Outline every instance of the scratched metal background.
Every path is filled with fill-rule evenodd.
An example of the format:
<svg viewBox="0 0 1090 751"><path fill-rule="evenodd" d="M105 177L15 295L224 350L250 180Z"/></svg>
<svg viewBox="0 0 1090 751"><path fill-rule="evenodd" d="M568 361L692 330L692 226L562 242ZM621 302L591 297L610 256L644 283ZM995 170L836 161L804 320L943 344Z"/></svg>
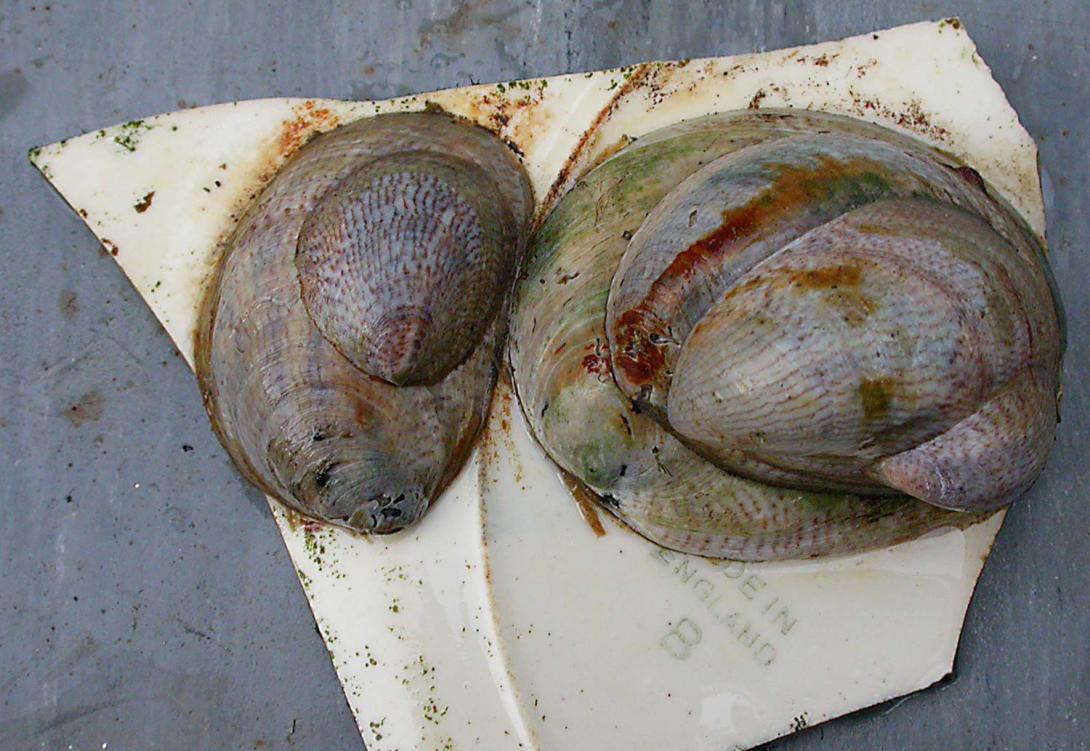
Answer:
<svg viewBox="0 0 1090 751"><path fill-rule="evenodd" d="M1090 492L1086 446L1090 433L1088 308L1090 212L1086 182L1090 167L1090 5L1084 0L713 2L474 2L464 6L419 0L285 4L276 10L257 2L0 2L0 698L0 749L362 749L349 712L262 497L238 478L208 428L194 380L151 314L77 218L26 163L26 149L117 121L222 100L284 95L377 98L442 87L621 65L646 59L722 55L826 40L920 19L959 14L1040 147L1052 253L1071 324L1063 421L1051 463L1030 496L1013 508L969 614L954 679L946 685L769 745L777 751L819 749L1090 749Z"/></svg>

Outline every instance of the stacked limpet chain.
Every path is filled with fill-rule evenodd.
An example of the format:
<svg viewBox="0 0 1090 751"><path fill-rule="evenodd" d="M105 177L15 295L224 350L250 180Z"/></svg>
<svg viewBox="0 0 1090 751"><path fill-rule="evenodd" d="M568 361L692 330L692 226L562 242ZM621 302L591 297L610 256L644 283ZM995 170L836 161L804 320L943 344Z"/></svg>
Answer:
<svg viewBox="0 0 1090 751"><path fill-rule="evenodd" d="M816 112L767 111L715 114L661 129L622 149L579 180L534 235L509 315L507 302L528 236L533 202L527 175L512 151L490 132L440 112L381 115L341 127L300 148L253 203L228 241L197 330L197 369L214 428L245 476L289 506L315 518L367 532L393 532L416 521L461 468L485 419L508 326L513 380L531 429L548 454L622 520L656 542L687 552L744 559L792 558L851 552L897 543L943 526L964 526L1021 495L1041 471L1053 437L1064 339L1054 288L1039 240L971 168L912 139L867 123Z"/></svg>
<svg viewBox="0 0 1090 751"><path fill-rule="evenodd" d="M1063 339L1057 298L1040 242L970 167L905 136L848 118L805 111L767 111L716 114L665 128L638 139L584 176L553 210L531 243L512 314L510 355L518 397L534 434L555 462L599 495L603 505L651 540L685 552L757 560L847 553L893 544L944 526L964 526L1021 495L1039 474L1053 440Z"/></svg>
<svg viewBox="0 0 1090 751"><path fill-rule="evenodd" d="M490 132L440 112L380 115L347 125L312 140L290 159L248 209L231 236L206 299L197 337L196 369L213 426L238 467L254 483L290 507L315 518L367 532L392 532L416 521L461 468L485 419L502 353L507 295L525 243L533 203L529 181L514 154Z"/></svg>

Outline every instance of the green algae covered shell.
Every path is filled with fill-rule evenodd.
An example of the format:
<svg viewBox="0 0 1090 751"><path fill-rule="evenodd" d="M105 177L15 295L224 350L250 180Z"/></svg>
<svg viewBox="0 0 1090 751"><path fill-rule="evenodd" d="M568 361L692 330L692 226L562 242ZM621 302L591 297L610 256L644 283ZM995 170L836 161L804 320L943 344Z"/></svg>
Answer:
<svg viewBox="0 0 1090 751"><path fill-rule="evenodd" d="M706 555L758 560L850 553L898 543L946 526L964 527L1025 491L1042 467L1053 434L1062 340L1059 313L1041 246L1013 212L971 169L913 139L852 119L806 111L768 111L715 114L655 131L622 149L578 180L545 220L533 239L515 295L509 350L516 390L531 429L552 460L598 495L603 505L644 536L673 549ZM874 349L883 336L897 345Z"/></svg>

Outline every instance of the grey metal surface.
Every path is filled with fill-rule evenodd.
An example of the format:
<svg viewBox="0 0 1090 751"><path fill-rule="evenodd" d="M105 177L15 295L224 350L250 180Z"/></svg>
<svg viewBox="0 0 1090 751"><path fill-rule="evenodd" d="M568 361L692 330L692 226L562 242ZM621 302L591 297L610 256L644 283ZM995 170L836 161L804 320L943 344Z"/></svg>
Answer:
<svg viewBox="0 0 1090 751"><path fill-rule="evenodd" d="M362 744L262 497L237 477L207 426L194 380L153 317L80 221L26 163L26 149L114 122L192 105L254 97L292 95L377 98L446 86L599 68L650 59L730 54L819 41L926 18L960 15L1041 149L1053 262L1066 300L1070 334L1063 419L1056 448L1042 481L1012 510L970 609L954 680L941 687L774 743L776 751L820 749L1090 749L1090 473L1088 469L1090 341L1087 175L1090 171L1090 7L1085 0L945 2L605 2L422 2L290 4L271 10L260 3L0 2L0 615L0 749L360 749Z"/></svg>

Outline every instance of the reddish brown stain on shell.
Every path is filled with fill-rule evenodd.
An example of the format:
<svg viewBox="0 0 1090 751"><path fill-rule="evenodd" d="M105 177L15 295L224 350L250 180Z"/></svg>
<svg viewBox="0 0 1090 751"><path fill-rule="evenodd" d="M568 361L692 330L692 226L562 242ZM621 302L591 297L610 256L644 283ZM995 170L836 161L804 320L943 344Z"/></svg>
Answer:
<svg viewBox="0 0 1090 751"><path fill-rule="evenodd" d="M591 354L583 358L582 363L583 368L590 374L597 375L605 374L609 372L609 366L607 360L595 354Z"/></svg>
<svg viewBox="0 0 1090 751"><path fill-rule="evenodd" d="M766 193L738 208L723 212L723 222L718 228L696 242L676 257L654 284L646 302L652 302L657 297L662 297L669 287L690 278L698 271L707 267L709 262L729 253L741 242L747 240L780 216L797 210L813 199L815 186L819 186L823 181L857 178L874 169L873 165L860 159L842 162L822 156L815 167L800 167L781 165L776 168L777 174Z"/></svg>
<svg viewBox="0 0 1090 751"><path fill-rule="evenodd" d="M780 217L800 210L813 199L815 190L827 181L859 178L875 168L865 160L838 161L828 157L820 157L816 165L803 167L783 164L771 168L777 172L767 191L741 206L722 212L723 223L678 254L650 287L643 301L619 316L614 326L615 341L626 344L615 356L616 364L630 383L636 386L648 385L665 364L664 349L654 343L654 339L672 340L667 326L654 311L677 295L680 288L697 274L712 270L714 264L743 245Z"/></svg>
<svg viewBox="0 0 1090 751"><path fill-rule="evenodd" d="M599 381L605 382L611 377L612 369L608 348L602 342L598 341L593 345L588 345L586 349L591 350L591 353L583 357L581 361L582 369L588 374L597 377Z"/></svg>
<svg viewBox="0 0 1090 751"><path fill-rule="evenodd" d="M663 328L662 323L656 317L638 308L624 312L617 320L614 329L617 340L627 342L626 346L614 356L617 365L631 384L641 385L651 383L653 375L665 365L665 358L661 349L650 342L649 332Z"/></svg>

